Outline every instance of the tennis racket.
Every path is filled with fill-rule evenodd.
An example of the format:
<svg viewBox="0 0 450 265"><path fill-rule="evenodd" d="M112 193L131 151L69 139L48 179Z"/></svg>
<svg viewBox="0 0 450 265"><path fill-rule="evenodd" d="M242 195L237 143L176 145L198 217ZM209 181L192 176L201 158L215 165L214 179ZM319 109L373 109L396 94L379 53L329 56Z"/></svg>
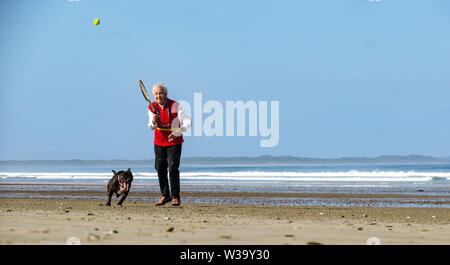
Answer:
<svg viewBox="0 0 450 265"><path fill-rule="evenodd" d="M152 104L152 103L149 97L146 89L142 81L140 79L139 82L140 89L146 101L148 101L150 104L151 111L155 114L157 114L157 112Z"/></svg>

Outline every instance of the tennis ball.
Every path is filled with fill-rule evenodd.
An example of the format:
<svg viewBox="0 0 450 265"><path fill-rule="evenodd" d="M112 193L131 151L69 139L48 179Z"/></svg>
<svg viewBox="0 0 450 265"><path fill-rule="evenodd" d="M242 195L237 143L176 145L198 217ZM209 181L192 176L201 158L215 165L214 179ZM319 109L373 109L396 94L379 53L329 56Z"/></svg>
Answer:
<svg viewBox="0 0 450 265"><path fill-rule="evenodd" d="M100 24L100 20L98 19L94 19L94 23L95 25L99 25Z"/></svg>

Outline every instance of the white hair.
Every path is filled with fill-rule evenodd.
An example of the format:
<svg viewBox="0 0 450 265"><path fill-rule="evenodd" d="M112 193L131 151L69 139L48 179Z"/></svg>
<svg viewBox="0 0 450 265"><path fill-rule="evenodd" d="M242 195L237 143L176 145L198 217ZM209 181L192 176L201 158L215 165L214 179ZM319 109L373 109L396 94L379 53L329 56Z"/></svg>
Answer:
<svg viewBox="0 0 450 265"><path fill-rule="evenodd" d="M155 88L161 88L167 95L168 93L168 92L167 88L164 83L160 82L160 83L154 85L152 89L153 94L155 90Z"/></svg>

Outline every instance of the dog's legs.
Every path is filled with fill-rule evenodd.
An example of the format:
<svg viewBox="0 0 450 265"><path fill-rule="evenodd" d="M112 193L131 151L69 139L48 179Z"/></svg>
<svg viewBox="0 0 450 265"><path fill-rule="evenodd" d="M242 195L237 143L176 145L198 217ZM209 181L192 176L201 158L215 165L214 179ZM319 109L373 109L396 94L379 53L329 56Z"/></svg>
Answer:
<svg viewBox="0 0 450 265"><path fill-rule="evenodd" d="M129 192L127 191L128 192L123 192L120 200L117 205L122 206L122 203L126 198Z"/></svg>
<svg viewBox="0 0 450 265"><path fill-rule="evenodd" d="M112 191L108 191L108 200L106 204L106 206L109 206L107 207L111 206L111 200L113 193Z"/></svg>

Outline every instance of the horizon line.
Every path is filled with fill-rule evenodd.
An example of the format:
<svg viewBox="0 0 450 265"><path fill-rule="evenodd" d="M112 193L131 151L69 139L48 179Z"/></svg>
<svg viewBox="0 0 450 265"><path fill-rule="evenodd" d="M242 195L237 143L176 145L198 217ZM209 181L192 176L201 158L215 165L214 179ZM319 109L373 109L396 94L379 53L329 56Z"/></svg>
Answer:
<svg viewBox="0 0 450 265"><path fill-rule="evenodd" d="M285 158L304 159L327 160L352 159L373 159L389 157L409 158L411 157L440 159L438 160L445 159L443 160L450 159L450 155L446 156L434 156L428 155L411 154L407 155L389 155L367 156L344 156L332 158L333 157L309 157L305 156L283 155L276 156L272 155L248 156L194 156L184 157L181 159L199 159L212 158L221 159L246 158L250 159L261 158ZM88 159L72 158L67 159L20 159L0 160L0 162L5 162L18 161L22 162L29 161L71 161L75 160L82 161L139 161L154 160L154 158L136 159L119 158L105 159Z"/></svg>

